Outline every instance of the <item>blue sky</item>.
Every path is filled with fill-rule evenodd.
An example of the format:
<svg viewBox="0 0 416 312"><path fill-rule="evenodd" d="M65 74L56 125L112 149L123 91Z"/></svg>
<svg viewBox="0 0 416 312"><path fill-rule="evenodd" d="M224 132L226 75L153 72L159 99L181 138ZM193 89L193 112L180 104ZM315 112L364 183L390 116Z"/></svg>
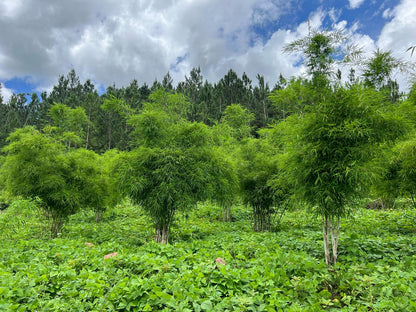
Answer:
<svg viewBox="0 0 416 312"><path fill-rule="evenodd" d="M7 87L5 88L11 89L15 91L15 93L31 93L36 91L36 85L33 84L29 82L27 77L14 77L14 78L7 80L2 83L2 86Z"/></svg>
<svg viewBox="0 0 416 312"><path fill-rule="evenodd" d="M373 38L375 40L377 40L383 27L389 19L383 18L383 12L388 8L394 8L399 2L398 0L378 1L364 1L358 8L351 8L350 1L329 0L331 1L307 0L302 0L297 8L296 13L286 15L278 27L284 27L284 25L289 25L294 28L300 23L309 17L310 13L314 11L317 7L328 12L332 10L339 20L346 20L350 24L359 23L362 27L361 31ZM331 27L332 23L330 16L327 16L324 22L324 27Z"/></svg>
<svg viewBox="0 0 416 312"><path fill-rule="evenodd" d="M415 62L405 50L408 46L416 44L416 1L412 0L284 0L228 0L173 0L161 1L139 0L117 1L112 0L68 1L40 0L1 0L0 5L0 81L3 85L2 94L7 99L11 93L50 91L60 75L68 73L73 67L82 80L90 79L101 89L114 83L118 86L126 85L133 79L151 84L155 78L160 80L170 70L175 83L183 79L193 67L200 66L204 77L212 82L218 81L231 67L241 75L244 71L254 80L257 73L262 74L273 85L281 72L286 77L302 74L298 56L282 54L282 48L289 42L305 36L308 31L308 21L313 28L324 29L336 26L345 30L350 36L352 41L362 47L368 56L376 49L391 50L397 57ZM405 85L405 77L397 77Z"/></svg>

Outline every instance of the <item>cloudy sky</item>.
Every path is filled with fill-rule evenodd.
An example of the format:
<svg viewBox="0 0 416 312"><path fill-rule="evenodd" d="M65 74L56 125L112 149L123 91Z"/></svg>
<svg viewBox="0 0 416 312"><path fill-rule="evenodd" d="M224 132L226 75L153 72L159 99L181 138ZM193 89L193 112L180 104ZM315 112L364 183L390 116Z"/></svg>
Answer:
<svg viewBox="0 0 416 312"><path fill-rule="evenodd" d="M308 22L313 27L322 28L333 27L344 28L348 33L368 54L379 48L391 52L401 58L416 61L416 56L405 51L409 46L416 45L416 0L198 0L41 0L0 0L0 79L3 96L7 98L13 92L27 92L48 90L56 83L59 76L74 69L83 82L89 78L101 89L113 84L120 87L127 84L133 79L150 84L156 79L161 80L168 70L176 83L184 78L193 67L200 66L205 79L215 82L231 68L241 75L244 71L254 80L257 73L262 74L273 86L281 72L286 77L299 74L302 70L298 59L293 55L283 54L282 49L286 44L308 34Z"/></svg>

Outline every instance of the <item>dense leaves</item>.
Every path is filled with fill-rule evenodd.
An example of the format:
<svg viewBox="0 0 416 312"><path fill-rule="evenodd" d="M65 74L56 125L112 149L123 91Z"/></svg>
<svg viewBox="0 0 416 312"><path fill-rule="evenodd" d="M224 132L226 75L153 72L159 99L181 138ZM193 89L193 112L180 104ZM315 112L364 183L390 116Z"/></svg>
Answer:
<svg viewBox="0 0 416 312"><path fill-rule="evenodd" d="M42 208L50 221L51 232L54 237L61 231L64 223L68 217L82 207L90 207L98 211L105 209L108 191L106 180L102 175L98 164L97 155L93 152L80 149L71 151L51 137L45 135L31 127L17 130L9 137L10 143L4 150L6 156L1 167L2 183L6 191L11 195L31 199L38 199Z"/></svg>
<svg viewBox="0 0 416 312"><path fill-rule="evenodd" d="M412 310L416 302L414 280L414 250L415 214L411 210L391 211L373 211L357 210L352 219L341 223L345 230L340 239L341 243L339 262L335 269L329 269L321 259L319 220L301 211L289 212L278 233L255 233L250 231L251 223L243 207L235 207L236 223L221 223L221 209L211 206L201 206L172 228L172 245L156 245L149 236L149 224L141 210L129 205L120 206L104 217L103 223L95 223L93 214L83 212L72 216L62 237L51 240L42 239L36 215L27 220L32 207L21 201L0 215L0 229L4 243L0 248L0 306L2 310L17 311L31 310L50 311L64 310L69 311L132 311L136 310L161 311L274 311L278 310L295 311L367 311ZM221 256L227 264L217 269L214 260ZM104 254L119 253L113 258L104 260ZM14 234L10 232L11 225L17 230Z"/></svg>
<svg viewBox="0 0 416 312"><path fill-rule="evenodd" d="M253 215L253 227L254 231L268 231L277 227L283 213L285 212L291 192L288 181L284 180L282 171L278 167L279 161L276 156L276 150L265 140L251 140L246 142L241 148L240 180L241 188L241 195L244 203L252 207Z"/></svg>
<svg viewBox="0 0 416 312"><path fill-rule="evenodd" d="M314 31L306 37L295 41L286 46L286 51L300 52L304 57L304 62L311 77L310 83L302 84L306 90L306 107L300 100L305 95L294 88L299 85L292 83L287 91L276 90L271 97L279 107L284 106L291 102L289 98L295 98L295 104L304 106L306 112L300 111L286 119L279 127L286 129L286 157L285 168L291 172L289 176L301 201L308 203L322 218L322 224L325 258L327 265L336 264L340 225L340 218L347 214L347 209L362 193L375 173L369 162L377 156L378 145L398 138L409 130L407 122L396 106L389 105L388 98L373 84L369 83L369 79L377 80L378 74L372 65L381 61L388 69L381 74L385 76L391 71L391 59L379 59L370 61L365 73L366 83L362 84L350 79L351 83L344 87L339 82L331 83L331 66L339 60L350 62L354 56L354 51L345 50L346 37L338 31L319 32ZM342 78L339 73L338 80Z"/></svg>
<svg viewBox="0 0 416 312"><path fill-rule="evenodd" d="M156 232L155 240L164 243L168 242L170 228L176 212L192 208L199 202L207 200L214 200L224 205L232 204L233 185L236 184L232 166L228 167L226 158L219 153L213 144L211 130L205 125L201 123L192 123L184 121L183 108L186 103L180 97L160 91L155 96L155 102L146 104L146 109L140 114L132 117L130 122L136 125L136 132L140 147L132 151L121 154L115 162L114 171L117 183L122 193L129 197L135 203L140 204L151 217L154 223Z"/></svg>
<svg viewBox="0 0 416 312"><path fill-rule="evenodd" d="M203 158L195 155L193 151L185 151L170 149L154 149L143 148L121 156L120 161L121 163L117 169L119 176L119 182L122 189L134 202L142 205L154 221L157 236L155 240L167 243L170 226L173 220L176 211L182 209L190 208L199 201L208 198L206 194L209 190L208 178L207 173L201 165Z"/></svg>

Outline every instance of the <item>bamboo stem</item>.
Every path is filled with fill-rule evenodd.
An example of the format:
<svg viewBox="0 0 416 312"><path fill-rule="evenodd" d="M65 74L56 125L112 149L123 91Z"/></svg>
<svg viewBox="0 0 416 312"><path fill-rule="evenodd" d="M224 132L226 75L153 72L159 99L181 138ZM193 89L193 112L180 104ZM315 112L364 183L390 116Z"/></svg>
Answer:
<svg viewBox="0 0 416 312"><path fill-rule="evenodd" d="M326 216L322 216L323 232L324 254L325 252L325 261L328 266L331 265L331 262L329 250L328 231L328 217Z"/></svg>

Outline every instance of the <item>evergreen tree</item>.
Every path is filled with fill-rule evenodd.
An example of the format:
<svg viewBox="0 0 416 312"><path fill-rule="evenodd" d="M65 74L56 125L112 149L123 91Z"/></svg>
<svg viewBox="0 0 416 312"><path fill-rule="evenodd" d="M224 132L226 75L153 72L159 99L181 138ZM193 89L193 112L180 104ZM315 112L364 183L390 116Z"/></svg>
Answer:
<svg viewBox="0 0 416 312"><path fill-rule="evenodd" d="M188 98L191 104L191 112L190 121L204 121L204 117L203 117L206 113L204 107L204 103L201 99L201 89L203 85L203 78L200 67L192 69L189 75L189 77L185 76L185 81L183 84L183 92Z"/></svg>
<svg viewBox="0 0 416 312"><path fill-rule="evenodd" d="M0 105L2 105L4 100L2 93L2 85L0 81Z"/></svg>
<svg viewBox="0 0 416 312"><path fill-rule="evenodd" d="M270 114L274 115L272 114L271 103L268 96L270 92L269 84L265 82L264 77L258 73L256 77L258 82L258 85L254 87L253 92L253 106L252 110L255 114L255 124L256 129L265 127L269 124L270 120Z"/></svg>
<svg viewBox="0 0 416 312"><path fill-rule="evenodd" d="M167 74L163 77L162 81L161 86L166 92L173 92L174 90L173 84L173 80L168 71Z"/></svg>

